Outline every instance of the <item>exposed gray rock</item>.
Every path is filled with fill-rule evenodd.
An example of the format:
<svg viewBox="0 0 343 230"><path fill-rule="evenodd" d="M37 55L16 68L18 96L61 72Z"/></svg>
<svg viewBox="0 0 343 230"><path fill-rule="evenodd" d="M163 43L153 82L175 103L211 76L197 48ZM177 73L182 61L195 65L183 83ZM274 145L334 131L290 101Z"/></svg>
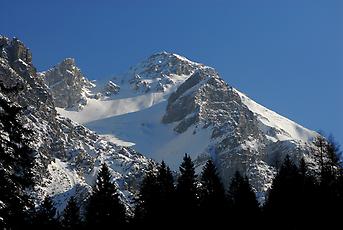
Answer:
<svg viewBox="0 0 343 230"><path fill-rule="evenodd" d="M176 91L170 95L166 111L162 119L162 123L175 123L174 130L179 133L183 133L192 127L199 127L211 129L212 133L207 150L196 159L196 164L200 169L210 157L211 157L216 163L223 181L227 187L236 170L248 176L255 191L262 194L270 188L272 180L279 166L276 162L281 162L288 153L297 163L304 155L309 159L314 146L310 144L306 145L296 141L278 141L273 143L261 129L261 123L256 115L243 103L239 94L235 90L222 80L214 69L207 67L201 67L196 70L184 83L180 85ZM280 130L270 128L269 132L279 132Z"/></svg>
<svg viewBox="0 0 343 230"><path fill-rule="evenodd" d="M63 210L70 196L76 196L80 201L84 201L87 197L95 180L98 169L103 162L107 163L111 171L114 182L118 185L121 197L129 207L132 198L132 194L136 191L145 171L153 162L130 148L122 147L107 141L88 129L64 117L59 116L55 109L55 103L61 103L63 97L59 95L62 84L71 92L67 94L68 102L65 106L73 106L81 101L80 96L72 93L73 89L79 92L90 85L75 66L73 59L67 59L44 76L51 85L56 97L52 96L51 92L43 80L42 76L38 76L31 62L31 53L18 39L11 40L0 35L0 90L2 95L11 101L17 103L24 108L22 119L26 126L34 132L35 139L31 143L36 153L35 176L35 189L32 193L38 202L47 195L53 196L59 212Z"/></svg>
<svg viewBox="0 0 343 230"><path fill-rule="evenodd" d="M43 140L39 151L43 153L42 169L48 165L46 173L41 176L46 179L46 175L52 175L48 180L49 186L43 184L41 191L59 191L58 200L64 200L61 191L77 191L81 194L87 193L94 178L94 174L102 161L110 163L114 177L123 194L123 199L127 199L136 186L149 161L131 149L118 146L106 141L86 128L56 114L54 103L60 107L70 109L82 109L89 97L101 100L109 100L113 97L121 98L121 91L126 90L124 97L128 95L134 97L139 94L152 93L164 93L165 99L169 95L167 108L162 118L162 122L173 127L177 135L181 135L192 129L193 136L201 129L211 132L211 137L206 142L207 147L195 159L197 170L201 169L207 160L211 158L215 161L222 179L227 187L233 174L238 171L248 176L256 192L262 196L269 188L280 163L288 153L296 162L303 157L311 163L314 147L309 140L303 141L292 138L291 134L281 128L263 123L260 114L249 108L241 94L222 80L214 69L188 60L177 55L164 52L153 55L133 68L121 78L116 78L102 85L90 95L87 90L94 86L84 78L72 59L68 59L49 71L37 76L31 62L30 52L18 41L12 41L2 37L0 41L1 59L0 79L7 88L17 86L22 96L8 92L8 97L13 98L23 105L28 105L27 116L37 133L38 140ZM52 189L57 180L62 184L66 177L71 183L62 190ZM177 87L176 91L169 96L170 91ZM43 84L43 78L50 88ZM279 135L290 138L279 138ZM51 164L51 158L56 161ZM9 75L14 80L8 79ZM33 98L27 99L27 95Z"/></svg>
<svg viewBox="0 0 343 230"><path fill-rule="evenodd" d="M81 109L87 102L88 92L90 88L95 87L90 81L86 79L79 68L75 64L75 60L71 58L67 58L51 69L45 72L41 73L42 78L43 78L50 90L53 96L56 106L58 107L72 109L70 108Z"/></svg>
<svg viewBox="0 0 343 230"><path fill-rule="evenodd" d="M118 94L120 90L120 86L111 81L108 81L108 82L105 87L102 93L106 96L109 96Z"/></svg>
<svg viewBox="0 0 343 230"><path fill-rule="evenodd" d="M192 62L180 56L170 53L165 52L161 52L153 55L129 70L125 77L128 80L132 87L132 89L138 92L150 92L150 90L154 90L156 92L163 92L170 87L175 84L174 80L172 78L173 75L189 75L193 73L195 69L196 69L204 65L198 63Z"/></svg>
<svg viewBox="0 0 343 230"><path fill-rule="evenodd" d="M162 119L162 122L167 123L176 122L174 121L179 121L199 109L199 105L194 98L194 94L197 90L196 85L200 86L201 81L210 76L218 75L213 69L209 68L200 68L182 84L178 88L175 92L171 94L168 100L167 112ZM177 129L186 131L187 127L181 127ZM189 126L193 124L193 123L183 121ZM198 119L191 119L195 121Z"/></svg>

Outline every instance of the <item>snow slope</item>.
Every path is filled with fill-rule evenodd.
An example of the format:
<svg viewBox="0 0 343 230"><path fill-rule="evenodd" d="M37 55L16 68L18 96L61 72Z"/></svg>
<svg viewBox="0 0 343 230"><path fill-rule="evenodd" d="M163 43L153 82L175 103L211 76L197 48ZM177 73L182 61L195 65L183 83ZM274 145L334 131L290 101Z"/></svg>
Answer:
<svg viewBox="0 0 343 230"><path fill-rule="evenodd" d="M82 124L105 139L118 145L129 146L148 157L158 161L164 160L172 169L177 171L184 154L188 153L195 162L197 174L209 158L214 160L224 184L228 185L231 177L237 171L247 175L254 189L262 200L270 186L278 167L278 162L282 162L284 157L288 155L295 161L304 158L310 162L314 147L312 141L318 134L260 105L244 94L228 85L213 68L189 60L178 55L162 52L153 55L130 69L127 73L99 82L92 81L96 86L89 91L87 101L81 110L56 108L60 114Z"/></svg>
<svg viewBox="0 0 343 230"><path fill-rule="evenodd" d="M91 129L103 135L112 136L116 137L118 139L135 143L132 147L142 152L147 156L158 161L164 160L168 162L172 168L176 169L185 152L191 154L194 158L206 148L211 135L210 130L204 129L200 129L195 135L191 129L182 134L177 134L173 129L173 124L161 124L161 118L164 113L166 105L166 101L163 101L148 108L135 112L114 116L108 118L87 123L84 124Z"/></svg>
<svg viewBox="0 0 343 230"><path fill-rule="evenodd" d="M80 111L70 110L66 110L62 108L57 108L57 111L62 115L82 124L111 141L124 146L131 146L148 156L158 161L165 160L174 168L177 168L180 160L185 152L195 157L205 149L208 144L211 134L210 130L199 129L195 136L191 130L179 136L173 129L173 124L166 125L161 123L161 119L166 110L167 100L169 96L179 85L182 81L178 84L176 84L167 91L162 93L160 92L147 93L138 95L131 92L129 88L125 91L121 91L122 94L101 100L95 99L89 99L87 105ZM187 79L188 76L179 76L178 79ZM190 145L189 142L203 144Z"/></svg>
<svg viewBox="0 0 343 230"><path fill-rule="evenodd" d="M110 117L117 116L134 112L142 110L162 101L164 96L162 93L153 93L149 94L134 96L125 98L106 100L88 99L88 103L81 111L77 111L73 110L69 111L61 108L57 108L57 110L60 114L73 120L79 123L84 124L94 121L99 120Z"/></svg>
<svg viewBox="0 0 343 230"><path fill-rule="evenodd" d="M270 139L274 141L297 140L303 142L310 142L319 134L302 126L282 116L271 110L270 110L263 106L257 103L242 93L237 90L235 90L240 96L242 101L253 113L257 115L258 118L261 123L261 128ZM275 136L270 135L270 129L275 129L278 131Z"/></svg>
<svg viewBox="0 0 343 230"><path fill-rule="evenodd" d="M59 116L55 109L56 104L64 108L82 110L83 106L87 104L87 100L95 99L92 91L88 96L87 90L95 87L92 83L85 79L80 70L76 67L73 59L66 59L49 71L39 74L33 65L31 52L22 42L15 38L11 40L0 35L0 95L10 103L16 103L22 107L22 112L20 118L27 129L31 131L34 138L29 137L35 158L33 172L34 188L29 191L37 205L47 196L52 196L56 207L60 212L64 208L69 198L74 195L80 203L84 204L95 182L97 173L102 163L106 163L109 167L112 178L118 189L124 203L129 207L132 200L132 194L136 192L144 173L153 162L133 149L117 145L109 141L83 126L65 117Z"/></svg>
<svg viewBox="0 0 343 230"><path fill-rule="evenodd" d="M187 80L195 70L211 68L198 63L192 62L181 56L163 52L152 56L130 69L127 73L115 78L100 82L94 90L94 94L101 92L107 81L113 81L120 89L117 94L104 97L88 99L87 103L81 111L69 110L56 108L60 114L82 124L106 138L120 145L129 146L158 161L165 160L172 168L177 169L184 153L190 154L194 159L205 153L209 154L216 141L211 138L212 132L211 128L205 129L195 126L180 134L174 131L175 123L163 124L161 120L166 111L167 101L171 94L177 90L179 86ZM305 143L310 142L317 134L258 104L239 91L234 89L248 109L254 113L259 122L259 127L272 142L294 140ZM163 91L150 90L162 79L168 79ZM186 72L172 72L173 67L180 63L189 67ZM203 80L182 95L184 96L198 90L207 80ZM254 140L245 144L242 148L254 148ZM137 79L140 87L143 81L143 90L137 86Z"/></svg>

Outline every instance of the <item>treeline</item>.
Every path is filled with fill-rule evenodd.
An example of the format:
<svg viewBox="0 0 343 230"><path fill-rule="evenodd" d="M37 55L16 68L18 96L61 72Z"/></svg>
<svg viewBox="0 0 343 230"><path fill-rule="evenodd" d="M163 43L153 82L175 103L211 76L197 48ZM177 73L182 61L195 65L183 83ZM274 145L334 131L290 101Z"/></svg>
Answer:
<svg viewBox="0 0 343 230"><path fill-rule="evenodd" d="M81 218L77 204L73 197L69 202L63 215L59 218L60 222L55 219L56 214L50 200L43 203L43 217L37 223L67 229L90 228L106 228L107 226L140 228L144 227L155 228L188 226L197 227L211 226L216 227L225 226L226 229L320 229L329 229L337 227L342 214L343 202L343 171L340 160L338 147L332 142L328 142L323 139L318 139L316 143L318 147L318 152L314 154L319 163L319 168L314 168L303 159L297 165L287 155L273 181L270 191L266 195L265 203L259 203L247 177L236 172L228 186L223 185L213 161L209 159L199 175L196 174L194 165L190 157L186 154L179 168L179 173L177 178L163 161L157 168L151 166L142 181L133 212L127 211L119 196L116 187L111 181L111 177L107 165L103 164L97 178L97 183L85 209L85 219Z"/></svg>
<svg viewBox="0 0 343 230"><path fill-rule="evenodd" d="M30 150L29 142L32 134L22 126L19 121L20 109L0 97L0 203L0 229L23 229L28 227L50 229L99 229L128 227L137 228L147 227L154 228L184 227L188 226L197 227L213 226L229 229L247 229L251 228L278 229L332 229L339 225L343 206L343 171L338 145L331 139L318 138L315 142L318 150L312 154L312 161L307 162L303 159L299 162L293 162L289 155L285 157L284 161L280 167L264 202L259 203L247 177L237 172L233 177L229 185L223 185L215 165L210 159L206 164L199 175L195 172L195 168L191 158L186 153L179 168L179 172L176 176L164 162L156 167L151 166L144 177L135 200L134 211L127 208L121 200L120 194L112 180L108 167L104 163L97 176L96 183L88 200L80 203L72 196L61 216L57 213L51 198L47 197L38 208L33 206L32 199L24 192L33 188L32 169L35 154Z"/></svg>
<svg viewBox="0 0 343 230"><path fill-rule="evenodd" d="M233 178L227 193L217 173L214 163L210 159L206 164L200 176L196 176L194 165L190 157L186 154L180 167L180 174L175 181L175 177L169 167L163 161L156 169L152 165L143 180L135 202L135 208L131 213L127 210L119 197L118 191L112 182L109 170L106 164L102 165L97 177L97 181L92 194L85 205L84 218L81 217L79 208L82 204L77 204L74 197L70 199L61 217L56 218L56 211L50 198L46 198L40 207L32 216L31 224L35 227L47 227L57 229L66 229L97 228L104 229L110 226L114 228L123 227L132 227L136 228L147 227L157 228L163 226L173 227L190 226L199 226L212 224L219 226L226 224L229 218L231 226L238 224L242 215L250 220L242 224L243 227L256 227L262 216L262 213L253 190L250 185L247 177L243 176L237 172Z"/></svg>

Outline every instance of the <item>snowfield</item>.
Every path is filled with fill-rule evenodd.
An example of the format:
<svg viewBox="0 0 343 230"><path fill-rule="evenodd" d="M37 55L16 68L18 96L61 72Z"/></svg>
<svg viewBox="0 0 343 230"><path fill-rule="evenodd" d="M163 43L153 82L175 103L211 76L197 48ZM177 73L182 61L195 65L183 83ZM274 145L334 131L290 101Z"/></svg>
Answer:
<svg viewBox="0 0 343 230"><path fill-rule="evenodd" d="M280 115L273 111L268 109L261 105L257 103L242 93L237 90L235 90L240 96L242 101L250 110L256 114L258 118L261 122L261 128L273 141L294 140L294 139L303 142L312 142L314 138L318 135L318 133L310 130ZM271 127L279 130L276 137L272 137L267 134Z"/></svg>
<svg viewBox="0 0 343 230"><path fill-rule="evenodd" d="M311 142L318 134L258 104L226 83L215 69L189 60L179 55L163 52L155 54L133 67L125 74L98 81L88 81L77 66L73 58L67 58L49 70L37 74L27 48L20 41L1 38L5 48L5 58L0 58L0 66L6 74L0 76L6 86L19 85L22 91L5 95L26 108L22 118L26 121L26 127L35 133L34 149L37 153L35 161L35 191L31 191L37 205L47 196L52 196L58 211L62 211L71 196L75 196L78 201L85 201L94 187L97 173L102 163L107 163L121 198L130 212L133 199L147 170L153 165L163 160L176 172L186 152L193 158L198 175L208 159L213 160L224 185L228 186L232 176L238 171L247 176L254 190L262 203L280 163L287 154L296 162L302 158L310 162L314 147ZM12 63L8 57L16 57L18 62Z"/></svg>
<svg viewBox="0 0 343 230"><path fill-rule="evenodd" d="M129 72L117 77L99 82L88 94L95 95L102 91L108 82L119 89L116 94L96 98L92 97L87 99L87 103L82 110L60 108L56 108L60 114L86 126L108 140L123 146L129 146L158 162L164 160L176 171L184 153L188 153L195 159L203 154L210 154L216 141L211 138L212 131L211 126L205 129L194 125L181 134L174 131L175 123L166 124L161 122L162 118L166 111L169 96L177 90L179 86L187 80L195 70L211 68L198 63L192 62L185 58L175 54L162 53L155 55L131 68ZM259 129L273 142L295 140L305 144L312 141L317 134L316 132L309 130L282 116L258 104L234 88L247 108L255 114L259 122ZM176 74L169 70L175 64L175 60L179 62L183 62L190 66L189 74ZM197 90L207 82L206 78L190 89L184 92L182 96L186 96ZM253 141L242 144L242 149L256 149L258 144ZM164 90L154 90L160 88Z"/></svg>

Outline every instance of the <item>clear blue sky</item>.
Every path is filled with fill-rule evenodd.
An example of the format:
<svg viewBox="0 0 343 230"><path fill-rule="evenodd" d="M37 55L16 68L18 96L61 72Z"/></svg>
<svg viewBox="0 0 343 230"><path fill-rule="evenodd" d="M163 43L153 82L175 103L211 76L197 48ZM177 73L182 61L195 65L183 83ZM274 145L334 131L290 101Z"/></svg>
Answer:
<svg viewBox="0 0 343 230"><path fill-rule="evenodd" d="M84 73L92 79L123 72L152 53L164 50L181 54L193 60L215 67L227 82L247 94L258 102L307 127L316 130L320 129L335 136L338 141L343 144L343 24L343 1L337 0L281 0L261 0L193 1L179 0L167 1L119 0L107 1L65 0L53 1L1 0L0 33L10 37L16 36L27 44L33 53L33 60L38 70L44 70L67 57L74 57Z"/></svg>

